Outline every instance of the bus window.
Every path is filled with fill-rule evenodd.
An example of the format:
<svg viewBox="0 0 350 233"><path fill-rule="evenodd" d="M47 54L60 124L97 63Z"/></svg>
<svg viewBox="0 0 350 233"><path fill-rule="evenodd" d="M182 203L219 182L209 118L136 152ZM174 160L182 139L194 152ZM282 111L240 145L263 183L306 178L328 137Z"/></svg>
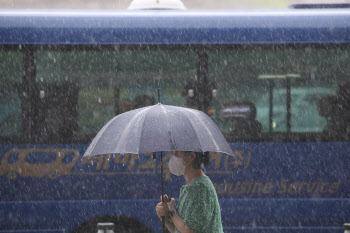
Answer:
<svg viewBox="0 0 350 233"><path fill-rule="evenodd" d="M326 96L336 95L338 84L344 82L348 78L349 68L347 64L349 50L335 47L329 48L325 46L321 48L307 47L303 48L283 47L274 48L273 46L264 49L253 47L244 50L226 49L209 52L209 78L217 82L218 96L211 104L215 111L214 119L223 131L228 135L235 131L235 138L244 138L243 134L239 136L228 119L222 116L223 110L228 103L238 101L252 101L257 110L256 119L261 125L263 133L322 133L327 125L327 119L318 112L318 102Z"/></svg>
<svg viewBox="0 0 350 233"><path fill-rule="evenodd" d="M34 70L23 77L27 81L18 86L20 93L26 93L25 95L21 95L22 111L27 114L22 114L23 120L25 122L24 127L30 139L29 141L38 143L59 142L68 142L72 140L77 131L77 111L76 109L78 97L78 86L75 80L65 76L61 79L56 79L59 75L54 53L38 52L33 52L28 55L26 60L32 60L34 64L28 68Z"/></svg>
<svg viewBox="0 0 350 233"><path fill-rule="evenodd" d="M115 77L116 65L111 52L76 51L52 50L38 52L36 56L37 60L37 78L38 82L46 83L52 85L59 85L71 83L70 87L76 86L75 90L77 95L75 100L77 112L76 120L78 129L76 134L94 134L110 119L114 116L113 105L113 78ZM62 111L62 108L56 111Z"/></svg>
<svg viewBox="0 0 350 233"><path fill-rule="evenodd" d="M145 51L135 50L125 50L117 54L118 64L119 68L117 74L119 96L118 97L118 107L115 114L123 113L128 110L155 104L158 103L157 88L160 88L161 103L169 105L186 106L186 96L183 94L185 85L196 77L196 64L198 59L195 53L189 50L180 51L174 50L149 50Z"/></svg>
<svg viewBox="0 0 350 233"><path fill-rule="evenodd" d="M95 135L105 123L117 115L133 109L155 104L158 102L157 92L157 88L160 88L162 104L185 106L186 101L183 92L185 84L195 79L197 58L195 53L190 51L162 50L150 50L128 49L117 51L106 50L82 49L83 50L65 51L61 50L43 51L37 52L36 56L37 72L37 82L47 85L62 85L68 83L76 84L78 87L74 90L78 91L77 104L78 114L77 112L78 138L85 135ZM61 111L59 106L56 111ZM74 119L74 115L70 118Z"/></svg>
<svg viewBox="0 0 350 233"><path fill-rule="evenodd" d="M21 82L21 78L24 72L22 63L22 54L18 51L0 51L0 76L2 81L0 85L0 137L16 136L20 136L22 131L21 107L21 103L18 92L17 88L17 84Z"/></svg>

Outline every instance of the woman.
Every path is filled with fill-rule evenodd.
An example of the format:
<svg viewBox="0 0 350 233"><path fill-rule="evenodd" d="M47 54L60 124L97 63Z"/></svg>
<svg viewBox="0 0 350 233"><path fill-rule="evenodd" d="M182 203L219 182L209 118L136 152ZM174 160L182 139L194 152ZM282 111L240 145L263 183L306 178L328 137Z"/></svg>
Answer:
<svg viewBox="0 0 350 233"><path fill-rule="evenodd" d="M209 163L209 153L175 151L175 155L172 156L169 162L169 168L172 173L178 176L184 175L187 184L181 187L179 201L176 208L174 197L169 203L160 202L156 207L157 216L161 219L165 215L165 224L168 230L173 233L219 233L223 232L222 228L220 207L215 189L211 181L201 169Z"/></svg>

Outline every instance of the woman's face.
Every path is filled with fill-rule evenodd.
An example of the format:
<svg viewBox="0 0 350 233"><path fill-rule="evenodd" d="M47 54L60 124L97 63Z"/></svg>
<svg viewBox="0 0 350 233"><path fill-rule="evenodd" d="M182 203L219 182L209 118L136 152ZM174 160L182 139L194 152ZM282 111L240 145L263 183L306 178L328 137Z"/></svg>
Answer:
<svg viewBox="0 0 350 233"><path fill-rule="evenodd" d="M175 156L179 158L184 158L185 155L186 157L186 152L182 151L174 151Z"/></svg>
<svg viewBox="0 0 350 233"><path fill-rule="evenodd" d="M179 158L182 158L183 162L183 163L186 167L192 163L194 161L195 157L195 153L193 152L187 153L183 151L174 151L174 155Z"/></svg>

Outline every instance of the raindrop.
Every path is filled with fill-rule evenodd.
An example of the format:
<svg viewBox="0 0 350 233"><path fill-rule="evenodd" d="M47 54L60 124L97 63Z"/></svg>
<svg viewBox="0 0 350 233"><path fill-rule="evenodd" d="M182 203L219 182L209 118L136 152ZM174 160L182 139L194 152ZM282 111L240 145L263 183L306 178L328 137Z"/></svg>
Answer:
<svg viewBox="0 0 350 233"><path fill-rule="evenodd" d="M255 220L253 220L252 225L253 228L256 228L257 225Z"/></svg>
<svg viewBox="0 0 350 233"><path fill-rule="evenodd" d="M41 99L45 98L45 91L44 90L40 90L39 96L40 98Z"/></svg>

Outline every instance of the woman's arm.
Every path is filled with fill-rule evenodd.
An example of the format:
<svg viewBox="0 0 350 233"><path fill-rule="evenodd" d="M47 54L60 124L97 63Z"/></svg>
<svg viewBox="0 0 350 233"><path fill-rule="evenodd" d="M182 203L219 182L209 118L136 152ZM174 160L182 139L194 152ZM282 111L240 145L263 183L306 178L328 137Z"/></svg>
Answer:
<svg viewBox="0 0 350 233"><path fill-rule="evenodd" d="M163 216L165 217L165 224L167 228L171 233L175 233L175 227L182 233L196 233L187 228L183 220L176 212L175 198L172 198L170 202L167 203L163 202L158 203L156 207L156 211L159 218L161 221ZM171 218L171 220L170 221L169 215L169 211L174 212L175 212Z"/></svg>
<svg viewBox="0 0 350 233"><path fill-rule="evenodd" d="M168 230L172 233L175 233L175 227L173 223L168 219L170 218L166 218L165 221L165 225Z"/></svg>
<svg viewBox="0 0 350 233"><path fill-rule="evenodd" d="M181 218L176 212L172 217L171 219L174 226L175 227L182 233L194 233L196 232L192 231L186 227L186 226L182 218Z"/></svg>
<svg viewBox="0 0 350 233"><path fill-rule="evenodd" d="M175 232L175 228L174 224L170 221L168 216L169 210L167 203L161 202L157 204L156 209L157 215L162 222L162 220L163 215L165 218L165 225L170 232L173 233Z"/></svg>

